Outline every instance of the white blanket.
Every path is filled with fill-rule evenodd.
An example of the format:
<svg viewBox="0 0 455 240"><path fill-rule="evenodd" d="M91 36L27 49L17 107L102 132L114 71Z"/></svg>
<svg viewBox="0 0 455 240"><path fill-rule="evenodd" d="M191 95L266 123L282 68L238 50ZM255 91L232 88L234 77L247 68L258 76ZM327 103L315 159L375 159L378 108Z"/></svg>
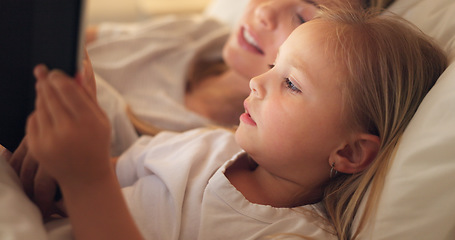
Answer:
<svg viewBox="0 0 455 240"><path fill-rule="evenodd" d="M25 194L18 178L16 174L7 161L10 153L0 145L0 226L0 239L17 240L29 239L40 240L48 239L46 231L43 224L41 214L39 210L29 199Z"/></svg>

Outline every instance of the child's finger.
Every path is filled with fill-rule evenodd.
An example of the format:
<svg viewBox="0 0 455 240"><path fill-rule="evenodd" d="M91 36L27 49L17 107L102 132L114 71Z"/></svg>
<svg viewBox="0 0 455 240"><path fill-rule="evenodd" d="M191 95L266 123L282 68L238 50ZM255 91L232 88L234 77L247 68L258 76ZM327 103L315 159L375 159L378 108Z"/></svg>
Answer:
<svg viewBox="0 0 455 240"><path fill-rule="evenodd" d="M34 201L39 208L42 212L43 216L46 217L50 216L53 212L54 198L57 187L57 183L55 181L42 167L38 167L34 180L34 187L33 191Z"/></svg>
<svg viewBox="0 0 455 240"><path fill-rule="evenodd" d="M77 84L70 78L66 77L63 73L59 72L54 72L56 73L51 73L49 78L52 86L64 105L72 116L72 117L77 119L82 113L88 110L93 111L93 107L94 103L82 87Z"/></svg>
<svg viewBox="0 0 455 240"><path fill-rule="evenodd" d="M21 168L27 153L28 152L26 140L26 137L24 137L19 145L8 160L9 163L15 171L18 176L20 174L20 170Z"/></svg>
<svg viewBox="0 0 455 240"><path fill-rule="evenodd" d="M34 178L37 170L38 168L38 164L31 155L27 154L24 159L23 165L20 170L20 174L19 177L22 184L27 195L31 198L33 197L34 182Z"/></svg>
<svg viewBox="0 0 455 240"><path fill-rule="evenodd" d="M51 113L56 122L58 116L62 117L66 114L68 115L66 119L69 119L74 122L82 119L86 119L94 117L97 118L104 118L104 113L97 104L97 101L93 101L84 89L71 78L59 71L51 71L48 77L50 85L54 93L59 100L59 102L47 100L49 109L52 109ZM50 98L54 98L55 97L49 94ZM65 121L64 117L60 119Z"/></svg>
<svg viewBox="0 0 455 240"><path fill-rule="evenodd" d="M96 88L94 80L94 76L88 76L86 70L87 72L86 68L84 68L84 72L80 72L77 74L75 78L76 80L83 89L88 96L89 96L92 101L96 101ZM84 66L88 64L84 60L83 64Z"/></svg>
<svg viewBox="0 0 455 240"><path fill-rule="evenodd" d="M39 139L39 131L37 122L36 117L36 110L29 115L29 116L27 120L26 127L26 131L27 139L29 148L30 150L30 146L34 146L33 145L36 141L36 139Z"/></svg>
<svg viewBox="0 0 455 240"><path fill-rule="evenodd" d="M26 127L27 145L29 150L26 156L26 158L36 159L40 154L40 152L42 149L41 145L43 141L44 136L50 132L44 131L43 130L39 128L39 124L38 123L36 110L30 114L27 120ZM24 161L23 165L28 166L29 162L25 160ZM25 167L21 167L21 171L22 173L22 169Z"/></svg>
<svg viewBox="0 0 455 240"><path fill-rule="evenodd" d="M34 69L34 75L37 80L36 85L36 97L35 106L36 112L35 114L36 118L37 130L41 132L46 131L50 128L49 127L53 125L53 121L51 117L50 118L50 113L46 102L43 96L47 96L46 88L48 87L46 82L49 74L48 68L42 64L38 64Z"/></svg>
<svg viewBox="0 0 455 240"><path fill-rule="evenodd" d="M65 205L65 203L63 199L61 199L61 200L55 203L56 209L56 213L61 216L64 217L68 217L67 212Z"/></svg>
<svg viewBox="0 0 455 240"><path fill-rule="evenodd" d="M49 71L47 67L44 65L42 64L40 64L35 67L33 72L36 79L38 80L45 79L47 76Z"/></svg>
<svg viewBox="0 0 455 240"><path fill-rule="evenodd" d="M86 49L85 50L85 55L84 59L82 63L83 67L80 71L76 76L76 78L77 82L81 85L93 101L96 101L96 87L95 78L93 70L89 56Z"/></svg>
<svg viewBox="0 0 455 240"><path fill-rule="evenodd" d="M92 99L92 100L96 101L96 85L94 72L90 61L89 59L88 59L84 61L85 71L85 84L83 85Z"/></svg>
<svg viewBox="0 0 455 240"><path fill-rule="evenodd" d="M41 95L43 104L43 108L46 109L50 117L51 123L57 124L66 118L70 118L74 117L72 110L68 108L65 98L67 93L61 93L62 90L55 87L55 83L53 82L60 81L72 81L65 78L67 78L62 72L53 70L49 74L47 80L40 83L42 87L42 93Z"/></svg>
<svg viewBox="0 0 455 240"><path fill-rule="evenodd" d="M45 89L50 87L46 86L49 85L45 82L46 81L42 79L37 81L36 88L36 103L35 101L36 117L37 125L39 129L40 133L42 131L47 131L54 123L53 118L52 120L51 114L44 96L46 96L50 93Z"/></svg>

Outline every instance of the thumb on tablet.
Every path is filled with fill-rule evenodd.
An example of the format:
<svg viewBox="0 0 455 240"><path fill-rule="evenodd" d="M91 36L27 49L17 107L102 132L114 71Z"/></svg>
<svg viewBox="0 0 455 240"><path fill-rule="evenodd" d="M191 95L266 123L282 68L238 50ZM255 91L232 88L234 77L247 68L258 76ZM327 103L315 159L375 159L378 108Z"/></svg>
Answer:
<svg viewBox="0 0 455 240"><path fill-rule="evenodd" d="M87 52L85 48L85 56L82 63L82 68L76 76L76 80L87 92L90 97L94 100L96 100L96 87L95 78L92 66Z"/></svg>

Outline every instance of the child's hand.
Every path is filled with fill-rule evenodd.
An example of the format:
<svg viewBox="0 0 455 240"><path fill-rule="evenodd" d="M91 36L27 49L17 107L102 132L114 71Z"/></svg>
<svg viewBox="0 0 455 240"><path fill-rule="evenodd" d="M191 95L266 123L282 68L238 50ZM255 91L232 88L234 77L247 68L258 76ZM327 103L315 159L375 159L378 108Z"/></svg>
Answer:
<svg viewBox="0 0 455 240"><path fill-rule="evenodd" d="M99 178L110 169L109 156L110 134L110 125L106 116L90 93L73 79L69 77L60 71L56 70L49 72L45 66L37 66L34 72L37 82L37 96L35 110L28 119L26 128L29 151L42 167L58 181L60 185L71 184L89 184Z"/></svg>
<svg viewBox="0 0 455 240"><path fill-rule="evenodd" d="M13 167L19 177L25 192L32 201L38 206L42 213L44 218L51 216L53 214L58 214L62 216L66 215L60 205L60 203L55 201L55 199L57 188L57 182L45 171L43 169L29 153L27 145L27 138L25 137L15 151L13 152L8 160L9 164Z"/></svg>

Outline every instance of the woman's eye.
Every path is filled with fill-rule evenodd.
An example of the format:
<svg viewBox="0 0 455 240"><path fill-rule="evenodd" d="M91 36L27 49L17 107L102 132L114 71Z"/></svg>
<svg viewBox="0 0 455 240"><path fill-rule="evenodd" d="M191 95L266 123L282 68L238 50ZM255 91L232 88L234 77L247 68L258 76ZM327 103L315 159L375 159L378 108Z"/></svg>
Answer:
<svg viewBox="0 0 455 240"><path fill-rule="evenodd" d="M301 91L300 89L296 87L292 81L288 78L285 78L285 83L287 88L294 92L300 93Z"/></svg>
<svg viewBox="0 0 455 240"><path fill-rule="evenodd" d="M300 24L306 23L307 21L303 18L304 17L299 14L297 14L297 17L300 22Z"/></svg>

